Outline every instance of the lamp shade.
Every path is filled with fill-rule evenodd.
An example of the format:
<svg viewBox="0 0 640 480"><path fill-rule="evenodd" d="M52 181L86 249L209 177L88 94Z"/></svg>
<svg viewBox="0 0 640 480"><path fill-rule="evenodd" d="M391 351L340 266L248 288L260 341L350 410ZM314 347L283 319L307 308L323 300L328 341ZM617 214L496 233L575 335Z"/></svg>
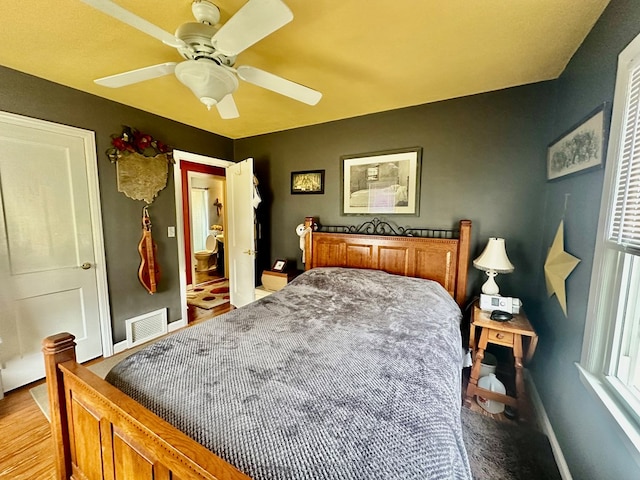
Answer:
<svg viewBox="0 0 640 480"><path fill-rule="evenodd" d="M509 273L514 270L514 266L509 260L506 253L505 242L504 238L499 238L491 237L489 240L483 252L473 262L474 267L484 271L493 271L497 273Z"/></svg>

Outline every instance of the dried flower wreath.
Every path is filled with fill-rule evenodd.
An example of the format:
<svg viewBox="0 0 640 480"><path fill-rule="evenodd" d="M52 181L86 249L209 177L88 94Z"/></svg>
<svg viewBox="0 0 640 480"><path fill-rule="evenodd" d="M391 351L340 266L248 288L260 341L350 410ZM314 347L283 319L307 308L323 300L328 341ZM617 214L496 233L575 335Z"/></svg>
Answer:
<svg viewBox="0 0 640 480"><path fill-rule="evenodd" d="M127 126L123 126L122 133L111 135L111 143L112 147L107 150L106 154L112 163L117 162L123 155L127 155L131 153L137 153L149 157L160 155L166 155L168 161L173 162L172 148L160 141L155 139L150 135L141 132L134 128Z"/></svg>

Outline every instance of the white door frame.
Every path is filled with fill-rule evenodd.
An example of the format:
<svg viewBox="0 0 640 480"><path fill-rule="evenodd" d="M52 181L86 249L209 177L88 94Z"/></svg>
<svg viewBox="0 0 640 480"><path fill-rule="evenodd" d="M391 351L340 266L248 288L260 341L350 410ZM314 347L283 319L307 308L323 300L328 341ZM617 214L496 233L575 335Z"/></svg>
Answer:
<svg viewBox="0 0 640 480"><path fill-rule="evenodd" d="M235 162L214 158L178 150L173 150L173 157L175 161L175 165L173 170L174 176L176 211L176 232L178 253L181 306L181 315L182 321L186 326L188 322L187 311L187 292L186 269L185 247L183 205L183 194L180 162L183 161L224 168L234 164Z"/></svg>
<svg viewBox="0 0 640 480"><path fill-rule="evenodd" d="M107 281L106 264L99 188L97 159L95 137L95 132L15 114L0 111L0 119L12 124L36 130L42 130L63 135L69 135L81 138L84 144L85 160L90 206L90 210L94 251L98 301L98 311L100 323L102 350L104 358L113 355L113 342Z"/></svg>

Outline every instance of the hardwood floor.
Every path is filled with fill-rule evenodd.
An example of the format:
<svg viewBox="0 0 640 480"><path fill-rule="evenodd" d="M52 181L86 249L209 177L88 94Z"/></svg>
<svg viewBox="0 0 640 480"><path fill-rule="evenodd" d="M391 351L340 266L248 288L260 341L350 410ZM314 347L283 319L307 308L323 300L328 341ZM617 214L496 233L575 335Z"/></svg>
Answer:
<svg viewBox="0 0 640 480"><path fill-rule="evenodd" d="M26 386L6 394L4 399L0 401L0 479L24 480L55 479L55 472L54 454L49 423L29 393L29 389L44 382L40 381Z"/></svg>
<svg viewBox="0 0 640 480"><path fill-rule="evenodd" d="M205 309L197 307L192 305L188 305L187 313L188 317L188 325L191 326L214 317L228 312L236 308L231 305L228 301L227 303L218 306L211 309Z"/></svg>

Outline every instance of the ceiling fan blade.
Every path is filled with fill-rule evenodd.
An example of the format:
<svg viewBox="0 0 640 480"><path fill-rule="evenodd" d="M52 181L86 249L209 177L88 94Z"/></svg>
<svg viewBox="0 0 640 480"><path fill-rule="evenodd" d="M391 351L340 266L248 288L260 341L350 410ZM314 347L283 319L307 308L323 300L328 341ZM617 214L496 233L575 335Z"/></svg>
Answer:
<svg viewBox="0 0 640 480"><path fill-rule="evenodd" d="M223 97L221 101L216 104L217 109L222 119L231 119L240 117L234 100L232 94L229 94Z"/></svg>
<svg viewBox="0 0 640 480"><path fill-rule="evenodd" d="M177 38L172 34L136 15L109 0L80 0L100 11L149 35L160 40L164 43L175 48L184 46L186 44L183 41Z"/></svg>
<svg viewBox="0 0 640 480"><path fill-rule="evenodd" d="M250 0L212 36L212 43L215 49L227 56L234 56L238 54L288 23L293 19L293 12L280 0Z"/></svg>
<svg viewBox="0 0 640 480"><path fill-rule="evenodd" d="M322 97L321 93L307 87L251 66L241 66L237 68L238 76L243 80L253 84L291 98L312 106L318 103Z"/></svg>
<svg viewBox="0 0 640 480"><path fill-rule="evenodd" d="M95 83L102 86L113 88L117 88L164 76L173 73L177 64L176 62L169 62L161 64L155 65L113 75L94 80Z"/></svg>

